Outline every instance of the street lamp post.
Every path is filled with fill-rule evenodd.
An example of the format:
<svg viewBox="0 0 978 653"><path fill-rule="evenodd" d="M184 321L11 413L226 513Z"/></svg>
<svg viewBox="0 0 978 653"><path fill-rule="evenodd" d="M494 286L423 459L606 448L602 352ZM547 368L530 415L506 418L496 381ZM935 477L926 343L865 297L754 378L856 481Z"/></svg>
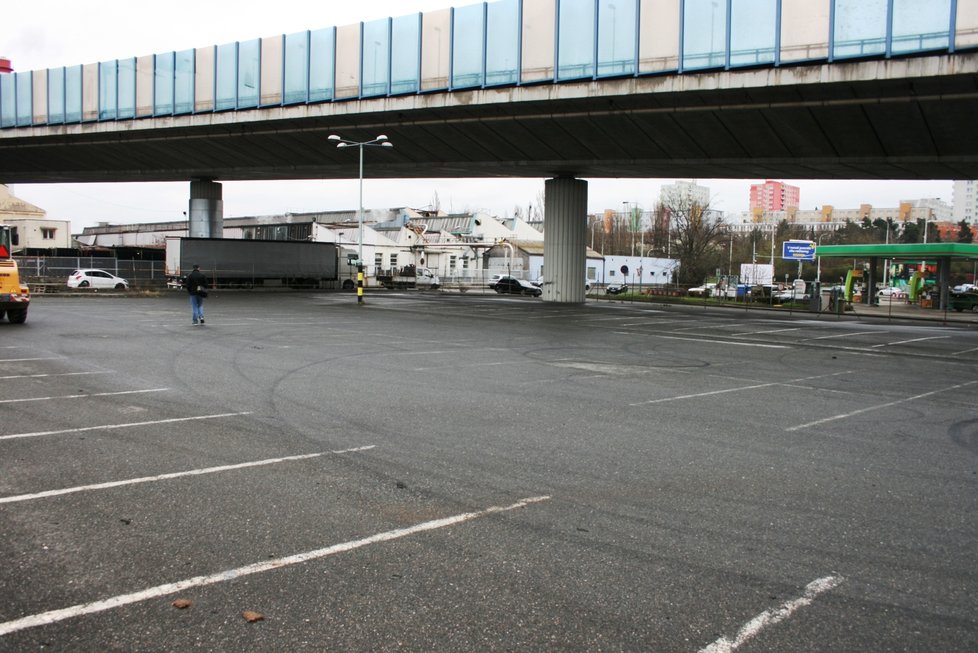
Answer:
<svg viewBox="0 0 978 653"><path fill-rule="evenodd" d="M358 217L358 264L357 303L363 305L364 283L363 238L363 189L364 167L364 148L369 146L386 147L393 147L387 136L382 134L371 140L358 142L345 139L335 134L328 135L328 140L337 143L337 148L357 147L359 151L359 194Z"/></svg>
<svg viewBox="0 0 978 653"><path fill-rule="evenodd" d="M923 244L927 244L928 238L929 224L933 221L930 216L924 218L924 225ZM922 279L924 273L926 269L926 259L921 261L920 273Z"/></svg>

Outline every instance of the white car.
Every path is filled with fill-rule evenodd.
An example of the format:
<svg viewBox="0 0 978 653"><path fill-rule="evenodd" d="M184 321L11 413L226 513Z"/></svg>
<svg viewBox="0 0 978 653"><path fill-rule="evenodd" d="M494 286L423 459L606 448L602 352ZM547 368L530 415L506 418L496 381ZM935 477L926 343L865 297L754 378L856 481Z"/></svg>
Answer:
<svg viewBox="0 0 978 653"><path fill-rule="evenodd" d="M541 277L531 281L532 284L538 287L543 287L547 282ZM584 283L585 291L588 292L590 291L592 286L590 280L585 279Z"/></svg>
<svg viewBox="0 0 978 653"><path fill-rule="evenodd" d="M691 287L687 292L689 296L708 297L713 295L716 285L715 283L707 283L701 286Z"/></svg>
<svg viewBox="0 0 978 653"><path fill-rule="evenodd" d="M72 272L67 279L67 287L72 288L115 289L123 290L127 289L129 285L127 280L109 273L100 269L80 269Z"/></svg>
<svg viewBox="0 0 978 653"><path fill-rule="evenodd" d="M906 295L905 291L899 288L893 287L885 287L877 290L877 295L881 297L894 297L898 298L902 297Z"/></svg>

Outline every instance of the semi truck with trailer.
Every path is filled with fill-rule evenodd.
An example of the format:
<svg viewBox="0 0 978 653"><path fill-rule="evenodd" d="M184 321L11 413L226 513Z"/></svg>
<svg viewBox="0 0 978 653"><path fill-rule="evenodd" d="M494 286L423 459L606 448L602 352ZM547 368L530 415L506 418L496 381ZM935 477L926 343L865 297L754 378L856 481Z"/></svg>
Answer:
<svg viewBox="0 0 978 653"><path fill-rule="evenodd" d="M180 287L183 279L192 269L192 265L198 265L213 287L245 287L334 288L338 280L338 247L332 243L266 240L169 237L166 239L165 272L169 287Z"/></svg>

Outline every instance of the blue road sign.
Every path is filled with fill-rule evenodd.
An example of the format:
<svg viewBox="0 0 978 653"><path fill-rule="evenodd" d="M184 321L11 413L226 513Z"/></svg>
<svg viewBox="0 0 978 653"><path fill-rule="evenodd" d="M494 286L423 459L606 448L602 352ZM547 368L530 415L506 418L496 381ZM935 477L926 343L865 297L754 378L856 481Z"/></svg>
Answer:
<svg viewBox="0 0 978 653"><path fill-rule="evenodd" d="M791 240L783 242L783 259L787 260L810 261L815 260L815 244L813 241Z"/></svg>

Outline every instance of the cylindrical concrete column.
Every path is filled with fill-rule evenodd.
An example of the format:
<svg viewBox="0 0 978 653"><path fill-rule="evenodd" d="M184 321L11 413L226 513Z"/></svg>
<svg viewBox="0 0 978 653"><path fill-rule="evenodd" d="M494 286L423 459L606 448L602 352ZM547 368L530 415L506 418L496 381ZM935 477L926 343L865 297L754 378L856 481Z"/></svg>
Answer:
<svg viewBox="0 0 978 653"><path fill-rule="evenodd" d="M189 215L188 233L190 237L209 238L223 238L223 212L222 185L210 179L191 180L190 188Z"/></svg>
<svg viewBox="0 0 978 653"><path fill-rule="evenodd" d="M587 226L587 181L571 178L556 178L545 181L544 244L544 276L543 297L545 301L564 303L584 303L585 297Z"/></svg>

